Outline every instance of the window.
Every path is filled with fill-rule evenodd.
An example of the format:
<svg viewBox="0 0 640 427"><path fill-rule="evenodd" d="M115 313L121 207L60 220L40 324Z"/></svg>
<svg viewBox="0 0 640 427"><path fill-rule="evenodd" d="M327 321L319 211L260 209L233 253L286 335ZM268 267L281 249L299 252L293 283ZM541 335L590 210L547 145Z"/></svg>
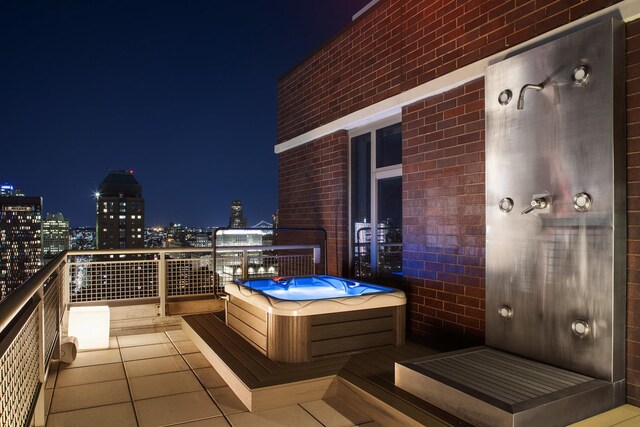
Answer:
<svg viewBox="0 0 640 427"><path fill-rule="evenodd" d="M351 178L350 187L351 263L354 275L362 278L373 277L378 275L401 274L402 266L402 132L401 122L359 129L351 133Z"/></svg>

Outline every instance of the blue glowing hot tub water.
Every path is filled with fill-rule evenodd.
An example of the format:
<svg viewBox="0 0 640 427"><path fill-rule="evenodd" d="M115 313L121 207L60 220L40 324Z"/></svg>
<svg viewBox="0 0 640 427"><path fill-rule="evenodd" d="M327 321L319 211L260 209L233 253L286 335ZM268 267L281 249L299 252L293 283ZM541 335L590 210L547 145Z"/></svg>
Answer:
<svg viewBox="0 0 640 427"><path fill-rule="evenodd" d="M281 300L300 301L339 298L371 294L388 293L393 292L393 289L377 285L326 275L317 275L313 276L293 277L279 277L260 279L236 280L237 283L247 288Z"/></svg>

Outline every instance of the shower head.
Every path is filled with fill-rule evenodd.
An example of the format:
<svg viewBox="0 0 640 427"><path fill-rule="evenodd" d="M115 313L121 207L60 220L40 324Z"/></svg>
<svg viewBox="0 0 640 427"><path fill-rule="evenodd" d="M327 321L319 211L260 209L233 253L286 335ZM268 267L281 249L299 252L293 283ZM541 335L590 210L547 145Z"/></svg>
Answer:
<svg viewBox="0 0 640 427"><path fill-rule="evenodd" d="M525 93L527 89L536 89L534 90L539 91L543 90L544 86L541 84L525 84L521 89L519 95L519 97L517 103L517 109L521 111L524 107L524 99Z"/></svg>

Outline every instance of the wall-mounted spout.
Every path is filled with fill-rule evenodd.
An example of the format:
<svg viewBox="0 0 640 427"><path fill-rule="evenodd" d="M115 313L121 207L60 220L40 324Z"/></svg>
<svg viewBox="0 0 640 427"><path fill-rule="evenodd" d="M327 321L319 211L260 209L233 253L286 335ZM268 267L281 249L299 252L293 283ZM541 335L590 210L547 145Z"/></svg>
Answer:
<svg viewBox="0 0 640 427"><path fill-rule="evenodd" d="M528 89L536 89L534 90L539 91L543 90L544 86L542 84L538 85L534 84L526 84L521 88L517 104L517 109L522 110L524 107L524 99L525 91Z"/></svg>

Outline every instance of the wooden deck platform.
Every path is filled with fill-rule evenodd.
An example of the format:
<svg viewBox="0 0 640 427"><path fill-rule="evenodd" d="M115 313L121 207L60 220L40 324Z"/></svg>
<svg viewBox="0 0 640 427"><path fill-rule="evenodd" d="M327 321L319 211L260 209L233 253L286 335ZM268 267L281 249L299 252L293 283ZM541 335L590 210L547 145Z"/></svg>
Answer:
<svg viewBox="0 0 640 427"><path fill-rule="evenodd" d="M183 329L231 388L250 411L257 411L336 396L357 407L361 407L384 425L427 426L464 426L468 424L394 386L394 365L396 361L411 359L436 353L436 351L420 344L410 342L402 346L346 356L324 359L311 362L291 364L271 361L240 336L225 325L218 313L183 316Z"/></svg>

